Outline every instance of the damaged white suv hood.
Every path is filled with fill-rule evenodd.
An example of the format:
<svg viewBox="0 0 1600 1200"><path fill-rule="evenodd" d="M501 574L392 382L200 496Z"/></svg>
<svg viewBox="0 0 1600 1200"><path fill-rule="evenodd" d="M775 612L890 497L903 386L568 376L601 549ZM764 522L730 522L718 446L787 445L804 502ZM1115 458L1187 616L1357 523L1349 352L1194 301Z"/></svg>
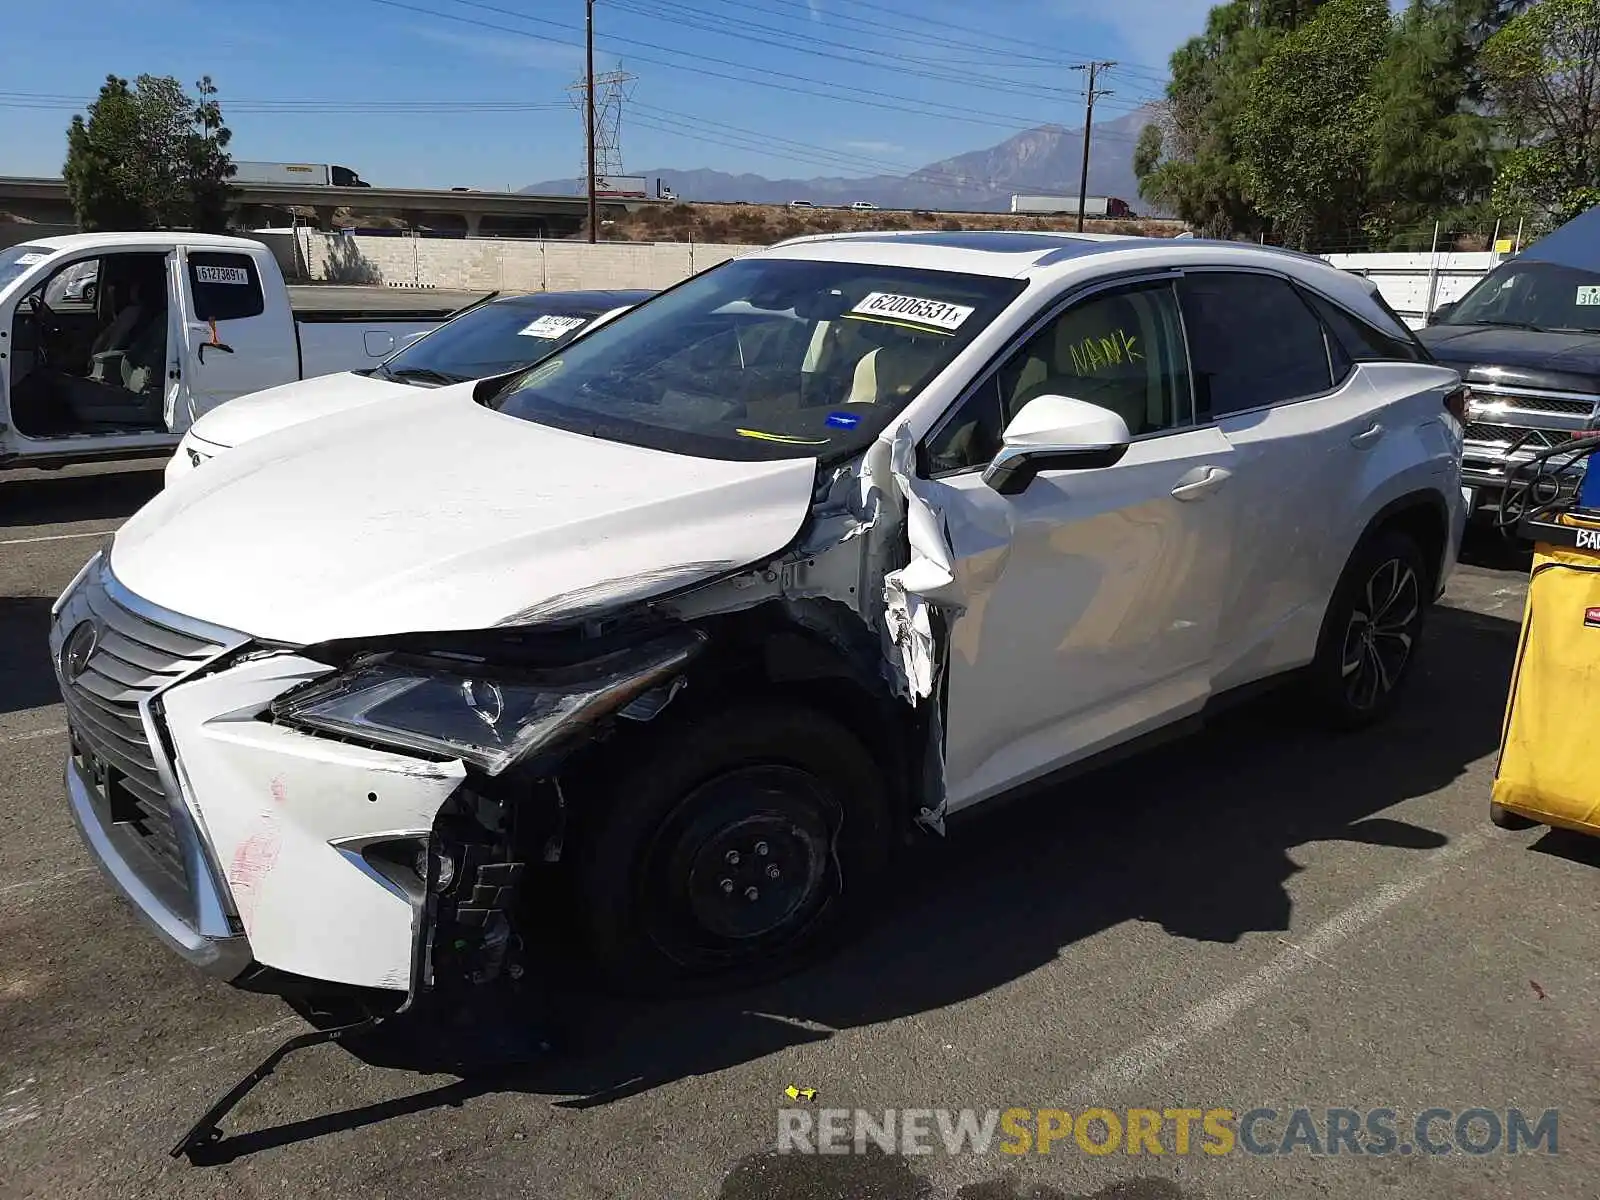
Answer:
<svg viewBox="0 0 1600 1200"><path fill-rule="evenodd" d="M582 436L500 414L471 402L471 385L421 393L298 426L255 440L191 474L150 502L118 531L111 559L113 573L134 593L170 610L261 638L293 644L402 632L483 628L514 619L553 620L663 592L770 558L795 538L812 507L815 459L741 462L696 458Z"/></svg>

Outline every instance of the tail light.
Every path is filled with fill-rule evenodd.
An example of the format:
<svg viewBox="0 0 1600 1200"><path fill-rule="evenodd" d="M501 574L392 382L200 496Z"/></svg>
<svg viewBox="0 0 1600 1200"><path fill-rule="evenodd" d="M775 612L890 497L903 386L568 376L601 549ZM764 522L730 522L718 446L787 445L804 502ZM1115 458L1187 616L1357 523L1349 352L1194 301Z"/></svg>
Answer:
<svg viewBox="0 0 1600 1200"><path fill-rule="evenodd" d="M1444 397L1444 407L1463 427L1466 423L1467 410L1472 394L1467 386L1461 384Z"/></svg>

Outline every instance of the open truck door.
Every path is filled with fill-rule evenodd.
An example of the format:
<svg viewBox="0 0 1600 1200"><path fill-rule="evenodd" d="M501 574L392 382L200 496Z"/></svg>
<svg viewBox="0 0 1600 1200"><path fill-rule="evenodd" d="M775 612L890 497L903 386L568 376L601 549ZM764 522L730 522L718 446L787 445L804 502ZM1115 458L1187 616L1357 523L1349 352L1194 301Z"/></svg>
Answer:
<svg viewBox="0 0 1600 1200"><path fill-rule="evenodd" d="M294 380L299 374L293 319L285 304L269 305L257 259L249 253L180 246L169 261L174 319L171 342L175 356L169 370L165 415L168 431L182 434L200 416L232 398Z"/></svg>

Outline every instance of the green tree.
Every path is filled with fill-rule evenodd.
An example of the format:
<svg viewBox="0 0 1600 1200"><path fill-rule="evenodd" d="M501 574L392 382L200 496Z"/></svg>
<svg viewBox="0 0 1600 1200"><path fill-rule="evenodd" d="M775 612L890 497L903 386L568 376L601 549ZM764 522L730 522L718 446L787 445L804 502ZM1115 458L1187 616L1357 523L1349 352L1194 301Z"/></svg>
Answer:
<svg viewBox="0 0 1600 1200"><path fill-rule="evenodd" d="M1376 124L1373 137L1367 227L1374 246L1402 246L1405 233L1439 220L1448 230L1492 222L1488 201L1493 175L1491 149L1495 125L1481 107L1485 92L1476 66L1479 46L1508 16L1505 0L1414 0L1397 24L1387 55L1373 78L1373 98Z"/></svg>
<svg viewBox="0 0 1600 1200"><path fill-rule="evenodd" d="M1388 48L1392 20L1385 0L1328 0L1309 21L1280 37L1251 78L1248 97L1235 125L1243 180L1256 208L1273 220L1281 236L1302 249L1324 245L1358 227L1366 212L1377 110L1372 79Z"/></svg>
<svg viewBox="0 0 1600 1200"><path fill-rule="evenodd" d="M1132 164L1135 177L1142 182L1148 176L1160 165L1165 140L1160 124L1154 123L1142 127L1135 147Z"/></svg>
<svg viewBox="0 0 1600 1200"><path fill-rule="evenodd" d="M68 131L68 152L63 174L78 221L86 229L141 230L151 227L150 208L134 148L139 145L141 122L139 104L125 80L109 75L96 100L89 106L87 119L75 114Z"/></svg>
<svg viewBox="0 0 1600 1200"><path fill-rule="evenodd" d="M79 224L90 230L144 230L171 227L223 230L231 193L226 180L234 172L226 147L230 138L209 76L199 83L200 100L192 100L175 78L139 76L131 89L126 79L109 75L86 115L75 115L68 130L68 151L63 173Z"/></svg>
<svg viewBox="0 0 1600 1200"><path fill-rule="evenodd" d="M220 104L216 99L217 90L209 76L205 76L195 85L199 98L193 109L192 126L185 136L185 157L189 186L192 199L191 227L200 232L223 232L227 229L228 215L236 191L228 182L237 171L227 150L232 133L223 123Z"/></svg>
<svg viewBox="0 0 1600 1200"><path fill-rule="evenodd" d="M1506 210L1558 224L1600 202L1600 0L1540 0L1507 22L1483 47L1479 62L1513 145L1505 154L1495 181L1494 198Z"/></svg>
<svg viewBox="0 0 1600 1200"><path fill-rule="evenodd" d="M1230 0L1211 9L1204 32L1178 49L1170 60L1172 79L1166 93L1166 118L1158 160L1139 181L1142 198L1177 215L1208 236L1252 238L1270 231L1270 220L1257 205L1243 170L1237 138L1239 118L1249 100L1252 77L1283 34L1311 18L1325 0Z"/></svg>

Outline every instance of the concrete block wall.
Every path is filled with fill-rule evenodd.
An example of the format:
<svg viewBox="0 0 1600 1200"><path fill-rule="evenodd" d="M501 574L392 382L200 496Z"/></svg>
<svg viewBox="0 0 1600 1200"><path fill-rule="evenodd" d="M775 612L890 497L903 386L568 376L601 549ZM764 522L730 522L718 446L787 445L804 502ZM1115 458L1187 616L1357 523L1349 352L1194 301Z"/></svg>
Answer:
<svg viewBox="0 0 1600 1200"><path fill-rule="evenodd" d="M301 258L310 280L336 283L434 287L455 290L496 290L524 292L602 288L662 288L754 248L742 245L612 242L595 244L561 241L350 236L300 230Z"/></svg>

